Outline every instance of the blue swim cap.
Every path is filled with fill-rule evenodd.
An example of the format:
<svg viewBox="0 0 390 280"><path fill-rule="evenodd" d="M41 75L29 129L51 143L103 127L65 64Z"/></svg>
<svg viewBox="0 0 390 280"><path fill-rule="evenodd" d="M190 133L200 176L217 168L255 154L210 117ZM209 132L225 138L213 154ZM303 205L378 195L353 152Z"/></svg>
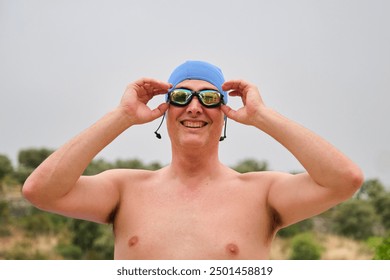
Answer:
<svg viewBox="0 0 390 280"><path fill-rule="evenodd" d="M219 91L223 96L224 104L227 104L228 98L228 93L222 90L222 85L225 81L222 71L218 67L207 62L201 61L186 61L186 62L178 66L172 73L168 81L170 83L173 85L172 90L181 82L185 80L203 80L208 82L217 87Z"/></svg>

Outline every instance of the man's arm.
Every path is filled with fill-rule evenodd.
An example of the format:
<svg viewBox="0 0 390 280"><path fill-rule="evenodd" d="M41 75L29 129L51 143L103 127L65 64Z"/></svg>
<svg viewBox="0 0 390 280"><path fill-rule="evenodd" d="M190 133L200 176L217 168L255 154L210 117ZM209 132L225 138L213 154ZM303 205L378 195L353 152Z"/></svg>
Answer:
<svg viewBox="0 0 390 280"><path fill-rule="evenodd" d="M314 133L300 125L288 119L271 109L265 106L257 88L253 85L241 80L225 82L223 90L232 90L229 95L240 96L245 106L236 111L227 106L221 108L227 116L239 122L257 127L275 139L290 151L308 172L296 175L277 173L270 173L271 180L268 195L268 205L278 213L280 221L279 227L283 227L320 213L340 202L352 196L361 185L363 180L362 172L354 163L329 143Z"/></svg>
<svg viewBox="0 0 390 280"><path fill-rule="evenodd" d="M168 109L168 104L164 103L152 110L145 104L157 94L165 94L171 85L167 83L149 79L141 79L128 86L122 98L120 105L93 125L61 147L51 155L29 176L23 187L23 195L32 203L42 209L73 217L102 222L107 222L108 217L119 202L120 194L118 186L120 182L120 171L107 171L95 176L81 176L88 165L98 153L124 131L133 125L149 122L161 116Z"/></svg>

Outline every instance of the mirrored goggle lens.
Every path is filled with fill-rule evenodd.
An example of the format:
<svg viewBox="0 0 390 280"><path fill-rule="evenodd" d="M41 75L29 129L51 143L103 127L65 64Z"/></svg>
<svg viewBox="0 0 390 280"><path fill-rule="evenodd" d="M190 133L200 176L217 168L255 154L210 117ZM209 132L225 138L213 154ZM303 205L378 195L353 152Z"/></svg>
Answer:
<svg viewBox="0 0 390 280"><path fill-rule="evenodd" d="M221 101L221 95L218 91L210 90L199 91L199 96L204 105L212 106L215 105L219 104Z"/></svg>
<svg viewBox="0 0 390 280"><path fill-rule="evenodd" d="M177 104L182 105L186 105L189 101L191 97L192 93L191 91L182 89L176 89L178 90L173 90L170 94L170 101Z"/></svg>
<svg viewBox="0 0 390 280"><path fill-rule="evenodd" d="M218 91L212 90L203 90L198 92L194 92L190 90L184 89L174 89L170 94L169 98L171 103L178 105L187 105L191 100L193 95L197 95L199 98L201 103L205 106L216 106L220 104L221 102L221 95Z"/></svg>

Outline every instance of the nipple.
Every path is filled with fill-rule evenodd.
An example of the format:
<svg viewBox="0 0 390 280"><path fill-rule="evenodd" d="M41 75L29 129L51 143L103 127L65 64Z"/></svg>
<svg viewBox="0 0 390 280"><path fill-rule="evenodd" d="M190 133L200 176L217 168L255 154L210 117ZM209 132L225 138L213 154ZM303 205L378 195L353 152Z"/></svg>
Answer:
<svg viewBox="0 0 390 280"><path fill-rule="evenodd" d="M229 243L226 247L227 252L232 255L238 255L239 251L239 249L237 245L232 243Z"/></svg>
<svg viewBox="0 0 390 280"><path fill-rule="evenodd" d="M131 247L135 245L138 241L138 237L136 236L134 236L130 238L128 242L128 246Z"/></svg>

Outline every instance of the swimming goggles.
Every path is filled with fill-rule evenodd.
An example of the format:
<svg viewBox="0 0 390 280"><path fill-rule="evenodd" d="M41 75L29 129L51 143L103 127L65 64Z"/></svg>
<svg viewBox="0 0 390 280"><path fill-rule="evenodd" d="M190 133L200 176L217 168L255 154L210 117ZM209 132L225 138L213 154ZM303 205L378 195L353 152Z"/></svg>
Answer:
<svg viewBox="0 0 390 280"><path fill-rule="evenodd" d="M183 88L178 88L173 90L168 93L168 99L169 103L175 106L185 106L189 104L192 100L195 95L202 105L208 108L212 108L220 106L223 102L223 96L219 91L211 89L207 89L198 91L193 91L189 89Z"/></svg>

